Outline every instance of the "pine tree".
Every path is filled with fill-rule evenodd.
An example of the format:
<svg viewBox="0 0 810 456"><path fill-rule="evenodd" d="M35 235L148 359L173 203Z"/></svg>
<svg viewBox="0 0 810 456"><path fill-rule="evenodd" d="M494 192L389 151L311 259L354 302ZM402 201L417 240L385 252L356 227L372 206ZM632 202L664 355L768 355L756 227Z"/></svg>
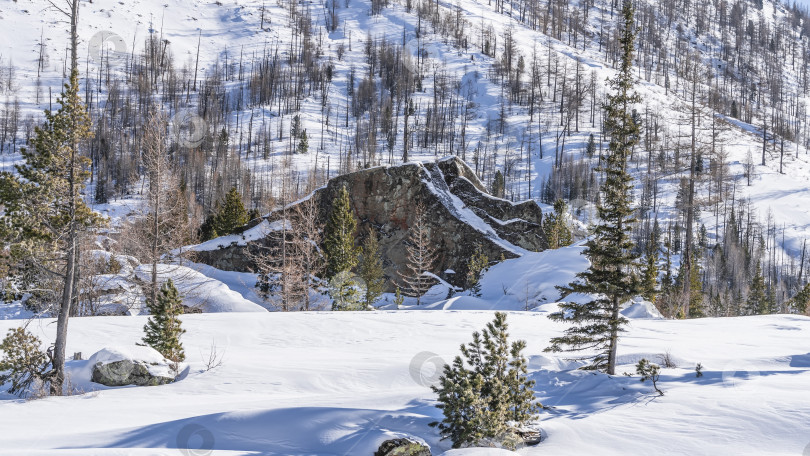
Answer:
<svg viewBox="0 0 810 456"><path fill-rule="evenodd" d="M404 302L404 298L399 287L397 287L395 291L395 297L394 302L397 309L401 308Z"/></svg>
<svg viewBox="0 0 810 456"><path fill-rule="evenodd" d="M297 153L301 154L305 154L307 153L309 149L308 140L306 129L304 129L301 133L299 141L297 148Z"/></svg>
<svg viewBox="0 0 810 456"><path fill-rule="evenodd" d="M487 256L481 251L480 245L476 247L474 254L473 254L468 261L468 271L466 277L466 288L471 291L472 296L481 297L481 284L480 282L481 276L488 266L489 260Z"/></svg>
<svg viewBox="0 0 810 456"><path fill-rule="evenodd" d="M16 173L0 172L0 203L4 207L0 219L0 231L18 273L33 268L36 276L60 283L61 290L54 290L54 295L58 295L57 314L57 333L53 357L54 378L51 383L51 394L61 395L64 378L65 351L68 325L71 309L75 303L79 274L80 238L82 234L102 225L105 221L87 206L83 193L85 182L90 178L90 160L81 154L80 146L93 135L90 116L81 101L79 90L79 73L74 67L70 79L58 100L60 107L56 112L45 111L45 123L35 129L35 135L30 143L32 148L20 149L25 163L15 165Z"/></svg>
<svg viewBox="0 0 810 456"><path fill-rule="evenodd" d="M343 186L340 190L338 196L333 202L331 211L324 230L324 251L327 259L326 274L327 278L331 278L341 272L350 271L357 265L359 250L355 245L354 234L357 226L357 222L352 211L347 188Z"/></svg>
<svg viewBox="0 0 810 456"><path fill-rule="evenodd" d="M762 314L766 313L767 305L766 287L764 278L762 274L761 266L759 262L757 262L756 271L750 286L747 301L747 309L749 314Z"/></svg>
<svg viewBox="0 0 810 456"><path fill-rule="evenodd" d="M799 292L790 300L790 304L798 313L803 314L807 311L808 307L808 303L810 303L810 282L804 286L805 287Z"/></svg>
<svg viewBox="0 0 810 456"><path fill-rule="evenodd" d="M362 254L360 263L358 269L358 274L365 283L365 289L364 304L372 307L383 293L384 279L382 260L379 251L379 245L376 230L372 228L369 233L362 246Z"/></svg>
<svg viewBox="0 0 810 456"><path fill-rule="evenodd" d="M451 365L445 365L439 385L431 387L438 397L444 420L430 424L438 427L444 439L451 439L454 448L492 443L499 446L509 446L514 440L509 437L515 433L511 426L521 426L533 420L539 409L533 393L534 381L527 379L527 362L521 351L526 347L525 341L516 341L509 345L506 314L498 312L482 332L473 332L473 341L460 347L463 356L457 356Z"/></svg>
<svg viewBox="0 0 810 456"><path fill-rule="evenodd" d="M218 208L213 223L213 230L216 236L223 236L235 233L242 227L249 222L248 212L244 206L240 195L235 186L226 194L222 203Z"/></svg>
<svg viewBox="0 0 810 456"><path fill-rule="evenodd" d="M552 319L571 322L573 326L565 331L565 335L551 339L551 346L545 350L554 352L593 349L598 353L581 358L591 361L585 369L595 369L615 375L618 338L627 320L619 314L621 303L639 292L640 282L634 271L637 258L633 251L634 246L630 235L633 223L631 203L632 178L626 171L628 157L639 138L639 126L632 117L632 105L641 100L633 91L632 67L635 33L634 9L630 0L624 0L622 4L620 43L622 50L621 68L616 77L610 81L613 91L604 107L606 112L605 129L610 139L604 169L605 179L601 189L603 198L597 205L598 223L586 245L585 254L591 262L589 269L577 275L580 280L560 289L565 292L591 294L595 298L584 304L562 303L560 312L550 315Z"/></svg>
<svg viewBox="0 0 810 456"><path fill-rule="evenodd" d="M185 331L181 326L181 322L178 316L183 313L182 300L172 280L168 279L161 289L156 301L147 300L147 306L151 314L144 328L145 334L143 342L155 349L167 359L174 363L182 362L185 358L183 347L180 338Z"/></svg>
<svg viewBox="0 0 810 456"><path fill-rule="evenodd" d="M36 381L46 381L49 376L47 372L50 362L46 353L41 348L41 341L23 327L10 329L0 345L3 356L0 360L0 385L10 381L12 387L7 391L12 394L24 395Z"/></svg>
<svg viewBox="0 0 810 456"><path fill-rule="evenodd" d="M658 292L658 252L651 242L647 249L641 281L641 295L651 302L655 303Z"/></svg>
<svg viewBox="0 0 810 456"><path fill-rule="evenodd" d="M693 261L691 272L689 276L690 283L689 304L689 318L701 318L706 316L701 276L701 271L697 261Z"/></svg>
<svg viewBox="0 0 810 456"><path fill-rule="evenodd" d="M567 217L567 206L563 199L557 199L554 204L554 213L546 216L543 222L543 229L546 235L550 250L570 245L573 243L571 231Z"/></svg>
<svg viewBox="0 0 810 456"><path fill-rule="evenodd" d="M596 149L596 145L594 136L591 132L589 135L588 141L586 147L586 153L589 158L591 158L595 155Z"/></svg>

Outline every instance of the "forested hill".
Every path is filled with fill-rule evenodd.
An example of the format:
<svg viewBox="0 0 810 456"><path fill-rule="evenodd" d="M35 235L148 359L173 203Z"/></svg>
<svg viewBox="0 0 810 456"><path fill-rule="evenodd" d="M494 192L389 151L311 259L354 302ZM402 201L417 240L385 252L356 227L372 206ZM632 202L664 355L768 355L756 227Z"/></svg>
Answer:
<svg viewBox="0 0 810 456"><path fill-rule="evenodd" d="M561 197L583 223L591 222L602 176L597 170L604 148L602 107L621 54L618 39L618 0L585 0L368 0L289 1L96 0L81 3L78 27L81 93L92 114L94 136L86 145L93 176L86 196L97 210L120 220L144 193L144 130L151 110L161 109L172 132L170 154L178 173L176 180L192 215L187 234L192 237L228 191L235 187L249 208L265 213L322 185L328 178L364 167L459 155L500 196L512 200L533 198L549 205ZM665 316L674 316L682 305L677 283L681 256L687 247L696 252L700 297L707 315L729 315L790 310L790 300L806 282L805 239L810 228L810 176L807 102L810 16L800 8L765 0L641 0L634 2L638 30L634 63L640 100L633 115L642 133L631 159L638 222L633 232L638 251L660 267L665 292L658 304ZM63 13L46 0L18 0L0 4L0 151L6 168L20 159L20 149L32 136L44 110L52 107L68 75L68 24ZM762 295L765 304L748 298Z"/></svg>

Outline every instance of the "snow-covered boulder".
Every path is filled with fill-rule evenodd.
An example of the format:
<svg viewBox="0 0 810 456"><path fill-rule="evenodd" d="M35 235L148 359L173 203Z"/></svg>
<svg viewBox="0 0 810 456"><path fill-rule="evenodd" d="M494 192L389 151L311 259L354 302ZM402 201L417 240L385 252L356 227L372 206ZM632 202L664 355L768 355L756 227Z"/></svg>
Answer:
<svg viewBox="0 0 810 456"><path fill-rule="evenodd" d="M407 438L397 438L384 441L379 448L374 454L374 456L431 456L432 454L430 448L425 443Z"/></svg>
<svg viewBox="0 0 810 456"><path fill-rule="evenodd" d="M128 385L147 386L163 385L175 381L175 375L168 361L158 352L151 347L140 346L105 348L91 356L87 364L92 367L91 381L107 386L124 386Z"/></svg>

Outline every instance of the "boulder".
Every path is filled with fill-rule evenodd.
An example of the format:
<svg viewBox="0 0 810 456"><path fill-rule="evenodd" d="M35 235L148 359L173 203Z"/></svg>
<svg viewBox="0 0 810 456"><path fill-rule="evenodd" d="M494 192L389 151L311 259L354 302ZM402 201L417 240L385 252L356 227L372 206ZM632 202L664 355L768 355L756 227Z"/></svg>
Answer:
<svg viewBox="0 0 810 456"><path fill-rule="evenodd" d="M88 363L92 368L91 381L107 386L125 386L129 385L144 386L156 386L173 382L175 378L169 361L165 360L159 353L150 347L142 347L108 348L104 349L91 356Z"/></svg>
<svg viewBox="0 0 810 456"><path fill-rule="evenodd" d="M541 251L547 247L547 240L542 228L542 211L534 201L515 203L491 196L469 166L455 156L431 163L408 163L400 166L371 168L336 177L310 195L318 207L321 226L325 224L334 201L341 187L348 187L352 207L359 222L356 241L359 246L371 227L378 231L387 291L395 291L399 278L396 270L406 263L406 252L409 229L415 222L414 209L418 203L424 206L432 245L437 249L438 257L432 273L454 286L463 286L468 268L468 261L478 247L493 263L502 258L517 258L527 251ZM247 252L257 253L274 240L267 238L230 244L209 250L193 249L196 261L224 270L244 272L256 271ZM282 216L277 211L265 217L270 221L276 221Z"/></svg>
<svg viewBox="0 0 810 456"><path fill-rule="evenodd" d="M379 448L374 454L374 456L431 456L430 448L426 445L417 441L406 438L398 438L384 441Z"/></svg>

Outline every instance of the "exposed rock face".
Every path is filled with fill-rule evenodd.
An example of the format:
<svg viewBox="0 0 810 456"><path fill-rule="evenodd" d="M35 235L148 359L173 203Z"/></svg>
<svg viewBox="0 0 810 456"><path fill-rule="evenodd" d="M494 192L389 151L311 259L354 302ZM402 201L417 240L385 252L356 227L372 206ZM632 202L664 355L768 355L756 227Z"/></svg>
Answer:
<svg viewBox="0 0 810 456"><path fill-rule="evenodd" d="M93 366L92 381L107 386L124 386L128 385L147 386L154 386L166 384L173 382L174 378L151 374L147 365L143 362L126 359L107 363L98 362Z"/></svg>
<svg viewBox="0 0 810 456"><path fill-rule="evenodd" d="M406 438L395 439L387 440L381 444L378 450L374 454L374 456L431 456L430 448L423 444Z"/></svg>
<svg viewBox="0 0 810 456"><path fill-rule="evenodd" d="M340 188L347 185L355 215L360 222L357 232L359 245L372 227L378 231L388 291L393 291L399 280L397 269L406 263L406 253L408 230L415 222L414 209L418 203L424 205L433 247L437 248L438 258L432 272L455 286L463 286L469 259L477 247L493 261L503 258L515 258L526 250L537 251L545 249L547 245L542 228L542 211L532 200L517 204L490 196L472 170L458 158L452 157L435 163L410 163L395 167L377 167L337 177L311 195L319 206L321 222L325 222ZM234 245L211 251L196 252L196 260L223 270L249 271L253 268L244 250L256 247L250 243L246 246ZM277 217L275 213L270 215L271 219Z"/></svg>

